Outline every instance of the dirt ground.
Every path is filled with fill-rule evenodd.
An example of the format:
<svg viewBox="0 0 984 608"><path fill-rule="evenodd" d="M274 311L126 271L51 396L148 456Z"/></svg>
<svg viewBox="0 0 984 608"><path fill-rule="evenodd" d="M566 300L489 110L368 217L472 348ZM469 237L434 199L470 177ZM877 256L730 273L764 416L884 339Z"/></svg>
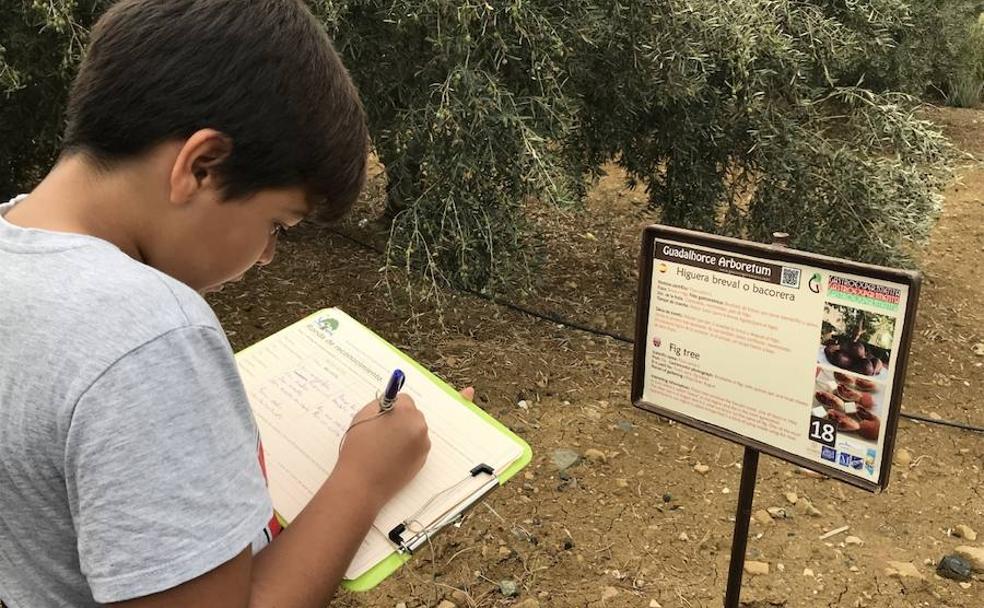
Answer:
<svg viewBox="0 0 984 608"><path fill-rule="evenodd" d="M235 347L241 348L324 306L342 307L453 384L476 386L478 403L525 438L535 450L532 465L472 512L461 527L446 533L376 590L365 594L340 594L333 605L396 607L502 606L699 608L721 606L725 586L742 454L737 446L633 408L629 401L632 345L568 328L464 295L450 295L442 314L388 299L380 255L356 246L323 226L298 227L284 241L277 262L211 299ZM742 601L747 606L982 607L984 577L962 584L934 575L935 563L959 545L984 546L955 536L956 526L967 525L984 537L984 435L902 420L897 445L912 457L895 465L889 489L877 496L836 482L802 475L788 463L762 457L754 509L783 508L788 517L751 524L748 559L769 563L769 574L745 577ZM984 250L984 112L936 109L931 114L969 156L946 197L946 208L924 259L925 278L903 409L984 426L980 397L984 384L984 358L971 350L984 340L984 286L978 279ZM524 305L628 336L633 333L639 232L649 219L642 193L627 191L616 174L597 186L585 212L549 219L542 242L549 246L541 294L522 301ZM378 206L382 180L374 176L364 205L336 229L368 239L364 222ZM564 448L594 454L561 474L551 460L552 452ZM912 563L925 580L892 578L885 573L887 560ZM850 530L823 541L818 537L844 525ZM710 468L704 475L693 469L699 463Z"/></svg>

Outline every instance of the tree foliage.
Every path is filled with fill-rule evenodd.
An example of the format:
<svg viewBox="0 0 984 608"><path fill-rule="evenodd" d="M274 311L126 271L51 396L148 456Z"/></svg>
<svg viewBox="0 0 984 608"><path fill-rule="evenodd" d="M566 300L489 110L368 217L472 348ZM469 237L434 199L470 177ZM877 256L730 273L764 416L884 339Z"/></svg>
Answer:
<svg viewBox="0 0 984 608"><path fill-rule="evenodd" d="M479 0L312 0L362 91L377 154L387 169L391 262L416 269L439 285L449 282L480 289L515 280L529 265L526 242L534 228L524 215L532 198L558 205L577 205L605 162L618 162L636 184L646 188L655 221L764 241L776 230L791 232L796 247L871 262L908 265L939 209L941 189L948 177L948 146L937 130L915 115L916 101L905 94L937 89L955 71L977 4L966 0L592 0ZM25 188L54 157L64 96L87 28L107 0L0 0L0 155L0 193Z"/></svg>

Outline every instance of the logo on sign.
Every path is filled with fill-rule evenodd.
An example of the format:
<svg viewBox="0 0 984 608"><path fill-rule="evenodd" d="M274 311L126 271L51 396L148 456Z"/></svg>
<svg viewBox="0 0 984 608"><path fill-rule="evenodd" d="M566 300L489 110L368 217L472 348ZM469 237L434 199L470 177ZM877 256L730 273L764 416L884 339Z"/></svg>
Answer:
<svg viewBox="0 0 984 608"><path fill-rule="evenodd" d="M837 452L834 448L826 446L821 446L821 451L820 455L822 459L832 462L836 462Z"/></svg>
<svg viewBox="0 0 984 608"><path fill-rule="evenodd" d="M839 459L838 463L842 466L847 467L851 467L852 457L850 454L844 453L843 452L839 455Z"/></svg>

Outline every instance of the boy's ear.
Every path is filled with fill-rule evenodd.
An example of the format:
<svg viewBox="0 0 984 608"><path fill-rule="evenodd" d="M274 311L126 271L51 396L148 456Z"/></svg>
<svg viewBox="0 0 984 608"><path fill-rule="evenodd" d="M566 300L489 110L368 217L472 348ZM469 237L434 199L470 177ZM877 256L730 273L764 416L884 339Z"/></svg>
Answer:
<svg viewBox="0 0 984 608"><path fill-rule="evenodd" d="M233 144L229 137L214 129L202 129L192 134L182 145L174 162L170 176L171 202L177 204L183 204L193 199L199 192L209 189L218 189L219 184L216 168L231 155Z"/></svg>

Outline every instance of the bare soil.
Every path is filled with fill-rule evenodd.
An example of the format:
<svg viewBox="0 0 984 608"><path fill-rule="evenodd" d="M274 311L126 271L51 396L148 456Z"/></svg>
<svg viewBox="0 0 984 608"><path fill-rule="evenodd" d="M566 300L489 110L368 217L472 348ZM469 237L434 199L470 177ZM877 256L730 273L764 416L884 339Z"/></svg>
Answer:
<svg viewBox="0 0 984 608"><path fill-rule="evenodd" d="M339 594L337 606L432 607L446 601L460 607L510 606L699 608L721 606L726 581L742 454L740 447L633 408L629 401L632 345L561 326L465 294L449 294L443 310L408 303L399 286L406 277L382 273L383 257L337 235L336 230L378 243L370 220L379 208L383 179L377 168L363 205L339 227L303 226L288 234L276 262L211 299L235 347L242 348L321 307L340 306L456 386L475 385L479 404L531 443L535 458L526 470L471 513L462 526L439 537L403 569L369 594ZM789 517L765 523L753 521L748 546L748 558L769 563L769 574L745 577L742 600L746 606L982 607L983 576L964 586L934 574L935 562L959 545L984 546L952 535L956 526L965 524L984 536L983 434L902 420L897 445L912 454L909 464L896 464L888 490L876 496L833 481L803 475L786 462L762 457L754 508L784 507ZM984 261L984 144L984 112L946 109L929 112L968 155L946 197L945 211L923 259L925 279L903 408L908 411L984 426L980 395L984 385L984 357L972 353L972 345L984 342L984 286L978 278ZM627 190L615 169L593 191L585 212L543 214L545 263L539 295L512 300L625 336L633 334L639 232L652 218L641 192ZM599 450L605 458L585 459L561 476L550 460L553 450ZM913 563L926 580L891 578L885 573L887 560ZM499 586L505 580L516 582L519 594L508 598ZM844 526L850 531L820 541L823 533ZM809 516L803 498L809 500L821 514ZM711 467L705 475L693 470L698 463ZM858 537L862 544L845 544L847 535ZM794 506L785 496L792 491L799 499Z"/></svg>

